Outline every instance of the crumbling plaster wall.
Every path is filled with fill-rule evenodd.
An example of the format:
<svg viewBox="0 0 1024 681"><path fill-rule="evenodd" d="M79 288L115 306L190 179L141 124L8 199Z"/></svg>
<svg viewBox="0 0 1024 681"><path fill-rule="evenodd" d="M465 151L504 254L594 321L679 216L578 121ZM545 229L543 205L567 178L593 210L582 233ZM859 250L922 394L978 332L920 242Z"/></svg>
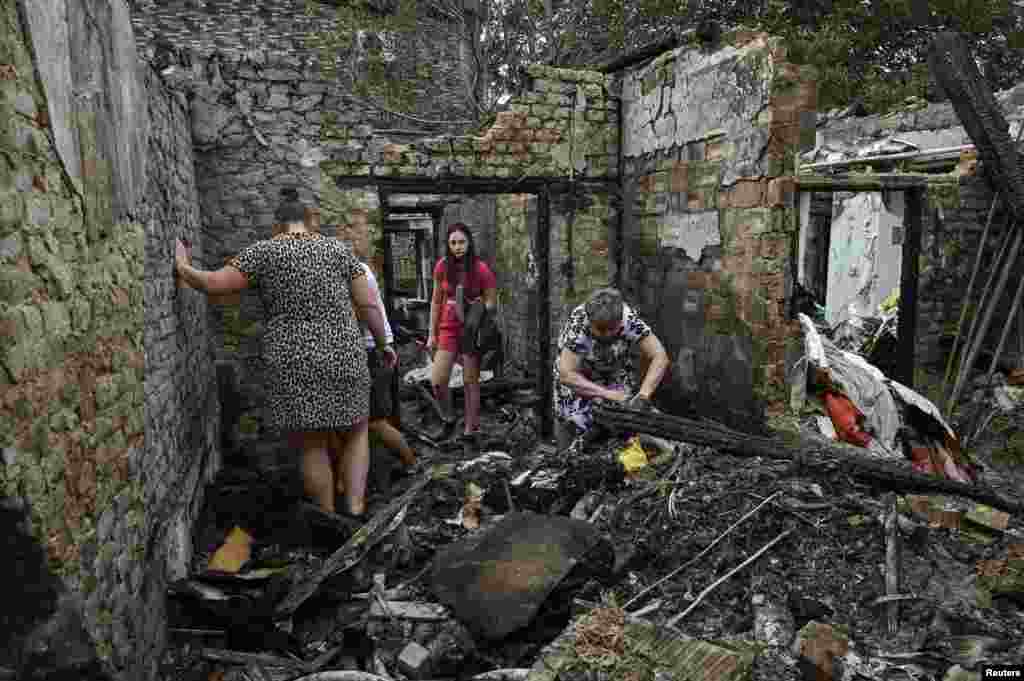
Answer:
<svg viewBox="0 0 1024 681"><path fill-rule="evenodd" d="M793 176L796 150L812 146L816 104L814 72L787 63L784 46L762 34L736 30L713 52L686 45L622 75L623 165L623 287L660 334L675 364L661 394L665 407L681 412L693 410L740 419L759 414L761 398L781 396L787 343L798 338L786 310L794 249L795 209Z"/></svg>
<svg viewBox="0 0 1024 681"><path fill-rule="evenodd" d="M933 188L928 191L923 209L917 329L916 358L923 365L944 366L945 354L951 347L964 298L994 194L980 167L970 162L962 162L950 172L958 179L950 190L949 173L938 174ZM907 141L926 149L972 144L951 105L942 103L880 116L841 118L827 121L817 130L817 145L823 148L859 148L892 137ZM1010 136L1015 139L1024 120L1024 83L1013 89L995 95L1008 121ZM1001 239L990 236L983 250L980 281L975 284L975 301L988 272L993 268ZM1013 295L1012 287L1008 287L990 334L991 347L995 346ZM998 207L992 223L1000 236L1007 217L1003 208Z"/></svg>
<svg viewBox="0 0 1024 681"><path fill-rule="evenodd" d="M121 0L88 0L84 2L4 3L0 12L0 266L0 445L4 453L0 476L2 502L19 510L49 557L47 569L63 582L59 601L36 600L28 584L5 583L4 611L18 626L0 626L0 665L17 669L28 663L80 673L99 660L110 675L129 680L154 678L165 638L164 597L168 575L183 571L190 554L190 511L198 504L204 468L213 456L217 406L204 403L213 379L204 318L197 306L179 303L170 274L174 235L198 226L191 153L184 112L151 71L139 67L126 4Z"/></svg>

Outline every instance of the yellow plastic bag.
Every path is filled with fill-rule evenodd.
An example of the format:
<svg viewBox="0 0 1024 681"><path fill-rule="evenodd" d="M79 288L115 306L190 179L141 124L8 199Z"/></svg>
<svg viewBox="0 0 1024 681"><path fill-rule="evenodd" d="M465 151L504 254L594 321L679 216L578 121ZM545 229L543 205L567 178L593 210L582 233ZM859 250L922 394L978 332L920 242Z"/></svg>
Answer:
<svg viewBox="0 0 1024 681"><path fill-rule="evenodd" d="M635 436L628 441L626 447L619 452L619 460L625 470L627 475L634 475L642 469L647 466L649 462L648 457L640 442L639 436Z"/></svg>
<svg viewBox="0 0 1024 681"><path fill-rule="evenodd" d="M251 557L251 547L253 539L245 530L236 526L229 533L224 543L211 558L209 565L209 570L231 573L237 573L241 568Z"/></svg>
<svg viewBox="0 0 1024 681"><path fill-rule="evenodd" d="M878 308L880 313L884 314L892 312L898 309L899 303L899 296L900 292L897 287L890 295L879 304Z"/></svg>

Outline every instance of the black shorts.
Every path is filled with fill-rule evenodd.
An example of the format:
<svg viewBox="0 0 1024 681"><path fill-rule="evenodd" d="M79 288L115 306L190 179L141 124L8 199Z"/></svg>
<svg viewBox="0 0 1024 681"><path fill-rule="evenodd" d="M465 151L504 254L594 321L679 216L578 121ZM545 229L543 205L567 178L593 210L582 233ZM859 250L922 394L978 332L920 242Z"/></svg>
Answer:
<svg viewBox="0 0 1024 681"><path fill-rule="evenodd" d="M374 420L394 416L393 375L394 370L386 367L380 354L375 350L368 350L367 355L371 381L369 420Z"/></svg>

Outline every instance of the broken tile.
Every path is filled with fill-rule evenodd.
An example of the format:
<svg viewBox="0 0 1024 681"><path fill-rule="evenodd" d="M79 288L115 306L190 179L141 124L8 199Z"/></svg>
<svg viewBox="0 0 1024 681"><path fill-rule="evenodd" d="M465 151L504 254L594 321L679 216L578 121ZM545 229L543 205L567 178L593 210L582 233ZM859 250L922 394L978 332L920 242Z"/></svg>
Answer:
<svg viewBox="0 0 1024 681"><path fill-rule="evenodd" d="M450 608L455 616L472 630L488 639L499 639L530 623L553 590L577 567L597 573L602 570L601 561L586 560L594 548L610 549L595 528L590 523L559 516L547 516L529 512L507 514L492 527L438 552L432 565L431 588L439 600Z"/></svg>
<svg viewBox="0 0 1024 681"><path fill-rule="evenodd" d="M836 678L836 660L842 658L847 654L849 646L848 634L832 625L811 621L800 629L794 642L794 652L804 660L805 677L809 681L829 681Z"/></svg>

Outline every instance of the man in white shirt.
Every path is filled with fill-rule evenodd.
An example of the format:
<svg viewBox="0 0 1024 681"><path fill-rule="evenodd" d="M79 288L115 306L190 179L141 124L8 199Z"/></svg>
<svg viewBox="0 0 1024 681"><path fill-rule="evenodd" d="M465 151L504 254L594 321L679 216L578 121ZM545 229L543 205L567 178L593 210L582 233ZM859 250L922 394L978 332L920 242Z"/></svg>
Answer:
<svg viewBox="0 0 1024 681"><path fill-rule="evenodd" d="M369 329L364 327L371 380L369 431L377 435L389 449L398 453L403 464L408 467L416 464L416 455L401 432L388 421L395 414L395 402L397 398L393 390L393 369L387 368L377 354L375 341ZM366 274L370 298L378 308L385 321L388 345L392 343L394 338L377 281L371 267L366 264L369 248L369 231L365 211L351 210L350 224L341 226L338 235L351 245L354 253L360 260Z"/></svg>

